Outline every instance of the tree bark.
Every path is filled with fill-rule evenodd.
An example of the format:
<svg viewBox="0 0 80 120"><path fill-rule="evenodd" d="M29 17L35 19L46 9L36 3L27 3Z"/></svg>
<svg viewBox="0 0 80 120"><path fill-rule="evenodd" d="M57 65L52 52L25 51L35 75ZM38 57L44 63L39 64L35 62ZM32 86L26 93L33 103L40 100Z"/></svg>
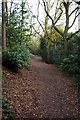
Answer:
<svg viewBox="0 0 80 120"><path fill-rule="evenodd" d="M24 5L23 0L22 1L22 17L21 28L22 32L21 30L21 40L20 45L22 45L23 33L23 13Z"/></svg>
<svg viewBox="0 0 80 120"><path fill-rule="evenodd" d="M47 15L46 14L45 21L45 33L46 45L46 61L49 62L49 51L48 38L48 21L49 19ZM47 6L47 10L49 13L49 7L48 2L46 2Z"/></svg>
<svg viewBox="0 0 80 120"><path fill-rule="evenodd" d="M3 50L6 49L6 42L5 29L5 2L2 2L2 48Z"/></svg>
<svg viewBox="0 0 80 120"><path fill-rule="evenodd" d="M65 34L63 38L64 44L64 57L67 58L68 57L67 53L68 49L67 42L67 36Z"/></svg>
<svg viewBox="0 0 80 120"><path fill-rule="evenodd" d="M6 24L6 28L8 25L8 11L7 0L6 1L6 11L7 15Z"/></svg>
<svg viewBox="0 0 80 120"><path fill-rule="evenodd" d="M13 1L13 0L11 0L10 11L10 16L11 14L12 7Z"/></svg>
<svg viewBox="0 0 80 120"><path fill-rule="evenodd" d="M69 2L66 3L65 1L63 4L65 9L66 17L66 23L63 37L64 43L64 57L67 58L68 57L67 53L68 49L67 41L67 37L69 26Z"/></svg>

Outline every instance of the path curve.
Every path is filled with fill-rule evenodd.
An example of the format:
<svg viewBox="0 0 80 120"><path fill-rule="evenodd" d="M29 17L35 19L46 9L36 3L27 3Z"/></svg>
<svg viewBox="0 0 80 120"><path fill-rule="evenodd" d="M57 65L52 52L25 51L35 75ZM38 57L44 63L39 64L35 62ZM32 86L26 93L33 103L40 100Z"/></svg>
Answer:
<svg viewBox="0 0 80 120"><path fill-rule="evenodd" d="M3 67L3 72L5 75L8 81L7 83L5 80L4 88L6 88L10 93L6 94L5 90L3 93L4 98L6 99L6 98L10 100L11 102L9 105L10 109L11 109L15 110L15 114L16 118L53 118L53 120L55 120L56 117L58 119L56 120L60 120L60 118L74 118L74 120L79 120L78 117L79 117L78 110L78 105L79 101L77 96L78 90L72 86L72 84L70 80L64 77L63 77L62 73L55 65L51 64L46 64L46 63L42 61L41 57L35 55L31 55L33 58L32 62L32 66L29 71L24 67L17 72L19 73L14 73L7 69L8 68Z"/></svg>
<svg viewBox="0 0 80 120"><path fill-rule="evenodd" d="M33 59L32 63L33 67L37 70L38 78L40 79L37 79L40 85L39 87L39 91L41 91L41 102L42 100L44 110L46 114L44 115L48 118L76 118L80 117L78 115L79 110L78 112L78 100L77 95L78 91L73 87L71 81L68 79L63 77L63 76L60 70L54 65L50 64L46 64L46 63L42 61L41 57L32 55L34 59Z"/></svg>

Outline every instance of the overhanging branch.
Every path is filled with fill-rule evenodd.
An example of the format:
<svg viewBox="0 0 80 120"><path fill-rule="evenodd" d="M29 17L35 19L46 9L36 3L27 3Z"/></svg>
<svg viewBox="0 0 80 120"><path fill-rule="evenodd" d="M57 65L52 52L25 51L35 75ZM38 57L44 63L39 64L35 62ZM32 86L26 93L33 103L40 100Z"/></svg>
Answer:
<svg viewBox="0 0 80 120"><path fill-rule="evenodd" d="M78 7L76 8L70 13L69 17L77 10L80 8Z"/></svg>
<svg viewBox="0 0 80 120"><path fill-rule="evenodd" d="M52 18L46 9L45 1L43 0L42 0L43 2L45 11L47 15L51 20L52 21L52 25L57 32L62 36L63 36L63 34L55 25L55 23L54 23Z"/></svg>
<svg viewBox="0 0 80 120"><path fill-rule="evenodd" d="M61 8L61 12L59 16L55 22L54 24L56 24L62 15L63 11Z"/></svg>
<svg viewBox="0 0 80 120"><path fill-rule="evenodd" d="M74 24L76 20L76 19L80 14L80 12L77 16L76 15L72 24L69 28L70 29Z"/></svg>
<svg viewBox="0 0 80 120"><path fill-rule="evenodd" d="M43 31L44 33L44 29L37 16L37 20Z"/></svg>
<svg viewBox="0 0 80 120"><path fill-rule="evenodd" d="M37 33L37 31L34 27L33 25L33 28L36 33L37 34L41 37L42 37L41 33L40 35L38 31Z"/></svg>
<svg viewBox="0 0 80 120"><path fill-rule="evenodd" d="M79 5L80 5L80 1L72 0Z"/></svg>
<svg viewBox="0 0 80 120"><path fill-rule="evenodd" d="M80 32L80 29L74 33L68 38L66 39L69 40L70 39L75 35Z"/></svg>

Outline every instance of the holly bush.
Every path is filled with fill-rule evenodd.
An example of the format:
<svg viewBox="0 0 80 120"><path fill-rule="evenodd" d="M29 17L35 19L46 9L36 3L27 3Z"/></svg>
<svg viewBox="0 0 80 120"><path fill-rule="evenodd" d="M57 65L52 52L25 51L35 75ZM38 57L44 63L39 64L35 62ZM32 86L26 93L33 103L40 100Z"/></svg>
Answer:
<svg viewBox="0 0 80 120"><path fill-rule="evenodd" d="M27 47L24 45L20 46L19 44L17 45L16 45L9 49L3 50L2 55L2 64L7 67L9 68L13 68L11 69L17 70L19 68L23 68L21 67L26 66L28 69L30 62L30 53Z"/></svg>

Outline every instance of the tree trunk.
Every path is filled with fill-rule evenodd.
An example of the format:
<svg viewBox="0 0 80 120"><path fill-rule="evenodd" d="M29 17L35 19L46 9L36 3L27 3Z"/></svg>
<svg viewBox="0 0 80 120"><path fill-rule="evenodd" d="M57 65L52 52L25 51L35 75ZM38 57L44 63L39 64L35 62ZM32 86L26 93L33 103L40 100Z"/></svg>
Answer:
<svg viewBox="0 0 80 120"><path fill-rule="evenodd" d="M67 42L67 36L65 34L63 38L64 42L64 57L67 58L68 57L67 53L68 49Z"/></svg>
<svg viewBox="0 0 80 120"><path fill-rule="evenodd" d="M21 41L20 45L22 45L23 33L23 13L24 5L23 0L22 1L22 17L21 28L22 32L21 30Z"/></svg>
<svg viewBox="0 0 80 120"><path fill-rule="evenodd" d="M2 2L2 48L3 50L6 49L6 42L5 29L5 2Z"/></svg>
<svg viewBox="0 0 80 120"><path fill-rule="evenodd" d="M78 31L80 28L80 15L79 13L78 20ZM80 38L80 31L78 35L79 35ZM80 8L79 10L80 13ZM80 5L78 6L80 7Z"/></svg>
<svg viewBox="0 0 80 120"><path fill-rule="evenodd" d="M45 21L45 34L46 46L46 61L49 62L49 52L48 39L48 21L49 19L47 15L46 14ZM49 13L49 9L48 2L46 2L47 6L47 10Z"/></svg>
<svg viewBox="0 0 80 120"><path fill-rule="evenodd" d="M13 1L13 0L11 0L10 11L10 16L11 14L12 7Z"/></svg>
<svg viewBox="0 0 80 120"><path fill-rule="evenodd" d="M48 64L49 62L49 45L47 45L46 52L46 56L47 58L46 59Z"/></svg>
<svg viewBox="0 0 80 120"><path fill-rule="evenodd" d="M67 39L68 32L69 26L69 2L66 3L65 1L63 4L65 8L66 18L66 23L63 37L64 43L64 57L67 58L68 56L68 52Z"/></svg>
<svg viewBox="0 0 80 120"><path fill-rule="evenodd" d="M6 24L6 28L8 25L8 11L7 0L6 1L6 11L7 15Z"/></svg>

